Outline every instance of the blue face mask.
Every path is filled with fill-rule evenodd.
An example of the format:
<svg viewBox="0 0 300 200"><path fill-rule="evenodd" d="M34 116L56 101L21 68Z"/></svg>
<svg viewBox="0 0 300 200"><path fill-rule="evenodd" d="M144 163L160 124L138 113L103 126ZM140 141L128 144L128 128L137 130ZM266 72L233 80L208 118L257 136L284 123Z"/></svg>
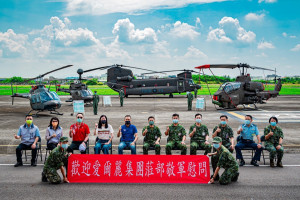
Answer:
<svg viewBox="0 0 300 200"><path fill-rule="evenodd" d="M245 120L245 124L248 125L251 123L250 120Z"/></svg>
<svg viewBox="0 0 300 200"><path fill-rule="evenodd" d="M80 123L82 123L83 119L77 118L77 122Z"/></svg>
<svg viewBox="0 0 300 200"><path fill-rule="evenodd" d="M275 122L270 122L271 127L272 126L276 126L278 124Z"/></svg>
<svg viewBox="0 0 300 200"><path fill-rule="evenodd" d="M61 147L66 150L68 148L68 144L62 144Z"/></svg>
<svg viewBox="0 0 300 200"><path fill-rule="evenodd" d="M149 121L149 125L154 125L154 121Z"/></svg>
<svg viewBox="0 0 300 200"><path fill-rule="evenodd" d="M176 124L180 121L178 119L173 119L173 124Z"/></svg>
<svg viewBox="0 0 300 200"><path fill-rule="evenodd" d="M202 120L200 119L196 119L196 123L201 123Z"/></svg>
<svg viewBox="0 0 300 200"><path fill-rule="evenodd" d="M216 150L217 149L220 147L220 144L214 143L213 142L213 146Z"/></svg>
<svg viewBox="0 0 300 200"><path fill-rule="evenodd" d="M228 123L225 121L221 121L221 125L226 125Z"/></svg>

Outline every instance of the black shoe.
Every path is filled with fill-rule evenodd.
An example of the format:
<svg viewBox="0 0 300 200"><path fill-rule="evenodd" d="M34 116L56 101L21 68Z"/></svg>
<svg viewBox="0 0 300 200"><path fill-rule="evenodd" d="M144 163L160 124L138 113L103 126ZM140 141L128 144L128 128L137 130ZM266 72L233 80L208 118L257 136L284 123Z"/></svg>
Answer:
<svg viewBox="0 0 300 200"><path fill-rule="evenodd" d="M244 166L245 165L245 161L242 159L241 158L239 165L240 166Z"/></svg>
<svg viewBox="0 0 300 200"><path fill-rule="evenodd" d="M237 173L233 179L232 178L232 182L236 182L237 181L239 176L239 172L237 172Z"/></svg>
<svg viewBox="0 0 300 200"><path fill-rule="evenodd" d="M48 182L47 178L44 172L42 172L42 182Z"/></svg>
<svg viewBox="0 0 300 200"><path fill-rule="evenodd" d="M256 160L252 160L251 163L251 165L258 167L259 165Z"/></svg>
<svg viewBox="0 0 300 200"><path fill-rule="evenodd" d="M22 162L18 162L13 166L16 167L23 166L23 163Z"/></svg>
<svg viewBox="0 0 300 200"><path fill-rule="evenodd" d="M37 165L36 161L32 161L31 164L31 166L36 167Z"/></svg>

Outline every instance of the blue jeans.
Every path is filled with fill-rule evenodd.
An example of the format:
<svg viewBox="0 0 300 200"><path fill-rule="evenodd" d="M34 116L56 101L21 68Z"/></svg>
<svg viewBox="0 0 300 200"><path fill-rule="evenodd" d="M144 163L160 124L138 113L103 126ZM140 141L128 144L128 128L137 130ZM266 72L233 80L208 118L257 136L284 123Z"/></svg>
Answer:
<svg viewBox="0 0 300 200"><path fill-rule="evenodd" d="M131 152L131 154L136 154L136 145L129 145L134 141L129 142L125 141L126 142L122 141L121 141L118 147L118 154L123 154L123 150L127 147L128 148L130 148Z"/></svg>
<svg viewBox="0 0 300 200"><path fill-rule="evenodd" d="M242 149L246 147L250 147L255 150L255 154L253 158L253 160L261 161L260 160L262 148L258 148L256 143L254 141L250 140L242 140L238 142L235 147L236 153L236 159L243 159L243 157L241 151Z"/></svg>
<svg viewBox="0 0 300 200"><path fill-rule="evenodd" d="M103 154L109 154L109 150L111 147L111 143L110 143L106 145L105 143L106 143L110 140L103 140L99 139L96 144L94 148L95 155L96 154L100 154L101 150L103 151Z"/></svg>

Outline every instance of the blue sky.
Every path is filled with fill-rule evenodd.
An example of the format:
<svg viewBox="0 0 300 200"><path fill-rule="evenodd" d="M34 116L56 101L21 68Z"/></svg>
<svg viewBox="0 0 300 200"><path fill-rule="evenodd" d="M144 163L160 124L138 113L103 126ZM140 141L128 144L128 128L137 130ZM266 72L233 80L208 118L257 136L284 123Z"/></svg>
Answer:
<svg viewBox="0 0 300 200"><path fill-rule="evenodd" d="M31 77L64 65L71 64L75 67L58 72L52 75L59 77L76 75L77 68L89 69L106 65L121 64L157 70L190 69L203 64L229 64L246 63L255 66L277 69L279 75L285 76L300 75L300 16L299 12L300 1L292 0L166 0L153 0L149 1L137 0L43 0L6 0L1 2L0 11L0 55L1 77L21 76L26 77ZM236 75L239 71L233 70L215 70L216 74ZM251 75L263 75L262 71L251 71ZM105 73L100 71L90 75L97 75ZM134 69L134 73L141 72Z"/></svg>

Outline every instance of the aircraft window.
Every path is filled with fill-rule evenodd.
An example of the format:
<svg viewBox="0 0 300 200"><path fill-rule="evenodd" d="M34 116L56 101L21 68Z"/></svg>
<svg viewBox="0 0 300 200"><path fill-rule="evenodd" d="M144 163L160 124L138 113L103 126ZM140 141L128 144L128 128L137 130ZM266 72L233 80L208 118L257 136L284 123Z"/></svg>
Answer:
<svg viewBox="0 0 300 200"><path fill-rule="evenodd" d="M32 103L36 103L36 95L32 95L31 100Z"/></svg>
<svg viewBox="0 0 300 200"><path fill-rule="evenodd" d="M57 94L58 93L52 92L50 92L51 95L54 100L60 100Z"/></svg>
<svg viewBox="0 0 300 200"><path fill-rule="evenodd" d="M82 90L81 93L83 97L90 96L92 95L91 91L87 90Z"/></svg>
<svg viewBox="0 0 300 200"><path fill-rule="evenodd" d="M195 85L194 84L193 80L189 80L189 84L191 85Z"/></svg>
<svg viewBox="0 0 300 200"><path fill-rule="evenodd" d="M229 93L235 90L238 90L240 88L241 84L242 83L236 82L234 83L224 83L219 89L219 90L223 90L227 93Z"/></svg>
<svg viewBox="0 0 300 200"><path fill-rule="evenodd" d="M41 91L40 96L42 102L46 102L54 99L52 97L49 93L45 92L42 92Z"/></svg>
<svg viewBox="0 0 300 200"><path fill-rule="evenodd" d="M36 102L39 103L40 103L40 95L38 93L36 96Z"/></svg>

